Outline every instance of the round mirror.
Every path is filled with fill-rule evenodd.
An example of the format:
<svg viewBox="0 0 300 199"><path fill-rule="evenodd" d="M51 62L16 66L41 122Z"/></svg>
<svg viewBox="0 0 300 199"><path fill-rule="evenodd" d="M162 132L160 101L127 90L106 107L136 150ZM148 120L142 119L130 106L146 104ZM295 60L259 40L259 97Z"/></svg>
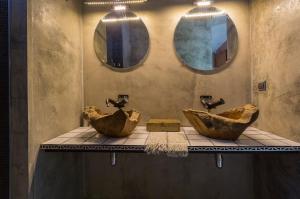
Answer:
<svg viewBox="0 0 300 199"><path fill-rule="evenodd" d="M149 35L146 27L142 20L138 17L132 12L127 10L114 10L101 19L95 31L94 38L94 46L96 54L99 60L109 67L114 70L127 70L142 63L146 57L149 47Z"/></svg>
<svg viewBox="0 0 300 199"><path fill-rule="evenodd" d="M193 9L181 18L176 28L174 36L174 43L177 55L182 62L193 69L204 72L208 72L217 71L225 67L233 59L236 54L238 45L238 37L237 30L233 22L225 12L213 7L198 7Z"/></svg>

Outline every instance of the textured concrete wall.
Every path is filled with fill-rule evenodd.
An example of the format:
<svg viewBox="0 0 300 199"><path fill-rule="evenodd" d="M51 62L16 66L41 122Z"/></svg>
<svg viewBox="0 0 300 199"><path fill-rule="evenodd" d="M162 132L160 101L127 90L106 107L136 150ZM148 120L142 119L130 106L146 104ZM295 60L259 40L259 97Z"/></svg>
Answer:
<svg viewBox="0 0 300 199"><path fill-rule="evenodd" d="M77 164L79 156L70 156L66 155L64 159L59 154L55 156L48 155L50 158L42 158L47 155L39 155L39 145L43 142L75 128L80 125L80 116L82 105L82 59L81 28L81 2L74 0L65 1L57 0L32 0L29 5L28 26L29 31L28 46L29 65L28 72L29 82L28 80L29 108L29 180L30 198L80 198L76 184L78 181L70 179L70 172L77 169L67 167L81 166ZM80 177L79 172L73 172L73 178ZM58 189L57 183L62 186Z"/></svg>
<svg viewBox="0 0 300 199"><path fill-rule="evenodd" d="M253 177L254 182L255 198L258 199L296 199L300 198L300 188L299 190L300 182L300 174L299 170L300 166L300 154L283 153L281 154L259 154L255 155L254 160L254 179Z"/></svg>
<svg viewBox="0 0 300 199"><path fill-rule="evenodd" d="M28 191L28 113L27 70L28 69L27 62L27 4L27 0L9 0L9 7L10 31L10 53L9 57L10 65L10 105L9 110L10 108L10 134L9 136L10 146L10 199L26 199Z"/></svg>
<svg viewBox="0 0 300 199"><path fill-rule="evenodd" d="M300 142L300 70L299 66L300 44L300 0L253 0L251 3L251 12L250 16L251 26L251 63L253 70L253 102L259 106L260 110L260 116L257 123L258 127L264 130L271 131L281 136L295 140ZM266 198L279 199L293 199L300 198L299 185L300 187L300 174L299 170L300 160L299 154L264 154L255 156L254 163L254 171L255 191L255 198L260 199ZM267 92L257 92L257 82L267 80L268 88Z"/></svg>
<svg viewBox="0 0 300 199"><path fill-rule="evenodd" d="M83 167L83 163L81 153L75 152L74 153L70 152L65 153L63 152L47 152L41 151L38 155L36 162L36 168L34 172L29 193L29 198L32 199L83 199L84 189Z"/></svg>
<svg viewBox="0 0 300 199"><path fill-rule="evenodd" d="M123 153L117 154L116 167L110 166L110 156L106 153L90 153L86 154L87 162L87 171L91 171L86 174L86 194L88 199L113 199L117 198L128 199L136 198L151 199L161 198L184 199L182 198L195 199L203 198L208 199L233 199L237 198L250 199L254 199L253 184L253 178L252 155L242 154L224 154L224 165L223 169L218 169L215 165L215 156L212 154L190 154L188 158L168 158L164 156L153 156L145 154L141 154L131 153L132 154Z"/></svg>
<svg viewBox="0 0 300 199"><path fill-rule="evenodd" d="M150 118L179 118L183 123L183 125L190 125L185 118L181 110L185 108L192 108L201 109L199 97L202 94L210 94L216 97L222 97L227 101L226 105L218 109L218 111L251 102L250 101L251 79L251 72L249 62L249 24L248 1L236 1L232 0L224 1L217 1L216 6L227 11L235 23L239 34L239 50L237 56L230 66L219 73L212 75L205 75L196 73L180 63L175 54L173 43L173 35L178 22L183 15L193 8L193 1L171 0L162 0L158 1L150 1L144 4L136 6L131 6L133 11L142 18L148 29L150 36L150 49L149 54L144 64L133 71L124 73L116 72L111 70L103 65L96 57L93 46L93 38L95 29L100 19L109 11L109 7L105 8L97 7L85 7L83 15L84 59L84 71L85 105L96 105L105 111L111 111L115 110L105 108L105 98L110 97L115 97L119 94L129 94L130 98L129 108L134 108L142 113L142 124Z"/></svg>
<svg viewBox="0 0 300 199"><path fill-rule="evenodd" d="M255 0L251 2L251 53L253 72L253 83L254 89L253 102L259 106L260 114L257 124L259 128L279 134L281 136L295 140L300 142L300 69L299 65L300 47L300 0ZM258 93L255 89L257 82L267 80L268 87L268 91L263 93Z"/></svg>
<svg viewBox="0 0 300 199"><path fill-rule="evenodd" d="M105 97L115 97L119 94L130 94L129 108L134 108L141 111L143 119L141 124L151 118L179 118L185 125L189 125L180 110L187 108L201 109L199 97L202 94L210 94L216 97L223 97L228 103L217 111L250 102L251 78L251 73L249 61L249 24L248 1L217 1L217 7L226 10L235 23L239 34L239 50L236 58L229 67L219 73L212 75L207 75L196 73L180 63L176 56L173 43L173 35L177 24L182 16L194 7L193 1L171 0L162 0L158 1L150 1L145 4L131 7L134 12L142 18L148 29L150 36L150 47L149 54L143 65L130 72L122 73L113 71L103 65L96 57L93 46L93 38L95 29L100 19L108 12L109 8L93 7L84 7L83 18L84 58L84 75L85 105L96 105L106 111L114 111L114 108L105 108ZM117 160L117 165L114 169L110 165L109 153L101 154L86 154L86 167L85 171L86 195L88 199L113 198L229 198L253 198L252 167L252 156L242 155L225 156L226 165L223 170L215 169L214 155L191 155L186 159L175 159L163 157L149 156L142 154L120 154Z"/></svg>
<svg viewBox="0 0 300 199"><path fill-rule="evenodd" d="M28 71L29 83L29 185L31 198L82 198L81 191L84 181L88 198L120 198L157 198L161 196L169 198L254 198L253 185L252 155L225 155L224 170L216 169L213 155L192 154L186 159L170 159L142 154L121 154L117 160L117 167L111 168L109 154L105 153L86 154L85 177L82 181L80 154L38 153L38 148L40 143L78 126L82 100L81 79L80 12L79 1L43 0L30 0L29 5L29 37L28 41L29 65ZM93 32L100 18L106 13L107 9L85 9L84 18L84 56L86 99L86 104L94 104L104 108L104 98L113 97L120 93L127 93L131 96L130 106L143 112L145 122L149 117L176 117L187 123L180 110L189 107L200 108L199 94L211 94L217 97L223 97L229 102L222 109L250 102L250 86L248 8L248 1L218 1L217 6L227 11L235 22L239 33L239 53L229 68L215 75L197 74L181 65L175 55L172 44L175 27L181 16L192 8L192 1L188 2L164 0L150 2L136 8L136 13L144 19L150 33L151 45L149 56L144 65L129 73L116 73L103 66L97 59L93 49ZM284 132L291 115L298 118L296 106L288 106L288 103L296 104L298 99L294 84L299 86L294 76L299 71L295 66L297 62L294 58L299 40L296 35L298 31L296 24L299 8L299 1L261 1L253 2L252 8L260 11L252 14L252 43L257 42L258 46L254 45L252 53L255 82L265 77L272 79L269 92L263 95L255 95L254 101L258 103L262 111L261 120L257 123L261 127L272 131L270 123L263 123L268 117L274 126L278 125L275 132ZM22 20L14 22L14 55L21 59L12 59L14 83L12 98L14 121L23 120L19 125L13 125L14 131L12 143L15 160L12 173L19 177L13 186L13 198L26 198L27 184L27 123L23 122L27 115L26 107L27 101L26 84L26 59L24 48L27 44ZM265 165L257 176L262 182L271 183L267 178L269 174L262 172L269 170L275 158L268 163L264 162L256 165ZM14 14L18 15L26 13L24 9L26 4L15 1ZM274 105L279 104L275 113L266 109L268 103ZM285 192L285 178L276 184ZM276 96L281 88L289 88L287 93L282 93L282 97ZM284 125L274 115L284 113ZM257 187L259 196L268 195L261 188ZM299 129L293 121L289 128ZM295 191L294 186L290 185L291 194ZM285 164L282 168L291 168L289 164ZM299 175L291 172L289 176ZM285 136L295 137L289 133ZM276 83L283 79L282 84Z"/></svg>
<svg viewBox="0 0 300 199"><path fill-rule="evenodd" d="M0 67L1 65L0 73L0 105L2 112L0 116L0 133L1 131L0 138L0 198L9 198L9 170L10 172L9 165L9 142L10 138L9 129L9 97L9 69L10 69L9 65L9 61L8 36L9 27L8 20L8 0L0 0Z"/></svg>

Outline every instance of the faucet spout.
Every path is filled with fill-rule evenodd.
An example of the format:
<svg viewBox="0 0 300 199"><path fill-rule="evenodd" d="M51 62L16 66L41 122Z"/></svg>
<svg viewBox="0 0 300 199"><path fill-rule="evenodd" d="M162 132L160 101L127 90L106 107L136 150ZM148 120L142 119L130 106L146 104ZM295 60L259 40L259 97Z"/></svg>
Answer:
<svg viewBox="0 0 300 199"><path fill-rule="evenodd" d="M204 95L206 96L202 95L204 96L200 96L200 100L204 108L208 110L209 112L211 109L215 109L218 106L225 104L225 100L221 98L219 98L221 99L217 101L213 101L213 97L212 96Z"/></svg>
<svg viewBox="0 0 300 199"><path fill-rule="evenodd" d="M107 107L109 107L111 103L114 107L116 107L120 109L126 106L125 105L127 102L128 104L128 98L122 97L124 98L119 98L116 100L112 100L114 99L108 98L106 99L106 103Z"/></svg>
<svg viewBox="0 0 300 199"><path fill-rule="evenodd" d="M208 109L213 109L217 107L218 106L225 104L225 100L221 98L220 99L220 100L209 103L208 104Z"/></svg>

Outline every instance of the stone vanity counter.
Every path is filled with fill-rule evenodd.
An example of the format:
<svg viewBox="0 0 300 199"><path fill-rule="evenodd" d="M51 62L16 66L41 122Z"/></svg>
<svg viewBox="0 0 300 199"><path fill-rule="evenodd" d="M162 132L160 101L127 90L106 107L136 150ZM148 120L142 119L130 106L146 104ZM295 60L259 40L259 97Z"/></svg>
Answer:
<svg viewBox="0 0 300 199"><path fill-rule="evenodd" d="M300 143L295 142L278 136L268 132L262 131L256 128L250 127L235 141L230 141L210 139L200 135L191 127L182 127L182 131L183 131L189 144L188 148L190 152L274 152L300 152ZM85 151L120 152L144 152L145 144L149 134L144 126L139 126L134 130L133 134L126 138L109 138L99 134L92 127L80 127L62 135L41 144L41 149L47 151Z"/></svg>

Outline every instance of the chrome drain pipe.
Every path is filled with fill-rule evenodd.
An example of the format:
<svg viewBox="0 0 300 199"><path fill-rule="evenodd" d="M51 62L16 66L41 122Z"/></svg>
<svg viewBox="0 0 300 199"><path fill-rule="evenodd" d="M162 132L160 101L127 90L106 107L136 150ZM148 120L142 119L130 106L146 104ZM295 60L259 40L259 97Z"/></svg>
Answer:
<svg viewBox="0 0 300 199"><path fill-rule="evenodd" d="M223 167L223 159L222 154L218 153L216 155L216 167L220 169L224 168Z"/></svg>
<svg viewBox="0 0 300 199"><path fill-rule="evenodd" d="M116 154L117 153L113 152L111 154L111 165L114 166L116 165Z"/></svg>

